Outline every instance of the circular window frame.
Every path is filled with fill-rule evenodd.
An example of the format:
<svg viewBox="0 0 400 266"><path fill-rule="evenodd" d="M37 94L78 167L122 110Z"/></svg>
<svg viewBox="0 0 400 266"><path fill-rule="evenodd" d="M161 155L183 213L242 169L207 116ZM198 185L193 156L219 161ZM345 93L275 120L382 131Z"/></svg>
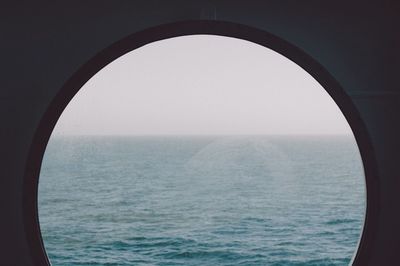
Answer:
<svg viewBox="0 0 400 266"><path fill-rule="evenodd" d="M379 190L378 186L376 161L369 136L365 126L356 107L339 83L322 65L301 49L279 37L260 29L230 22L201 20L177 22L161 25L132 34L125 38L114 43L97 54L77 70L53 98L43 116L35 133L29 152L25 172L23 188L23 215L25 232L33 262L37 265L50 265L45 249L41 234L38 213L38 185L41 165L48 141L59 118L66 107L75 95L88 80L104 67L116 59L133 50L153 42L181 36L204 34L237 38L255 43L270 49L288 58L306 71L323 87L336 103L351 127L361 155L364 169L366 189L366 203L364 224L357 248L350 264L357 265L366 265L374 245L377 230Z"/></svg>

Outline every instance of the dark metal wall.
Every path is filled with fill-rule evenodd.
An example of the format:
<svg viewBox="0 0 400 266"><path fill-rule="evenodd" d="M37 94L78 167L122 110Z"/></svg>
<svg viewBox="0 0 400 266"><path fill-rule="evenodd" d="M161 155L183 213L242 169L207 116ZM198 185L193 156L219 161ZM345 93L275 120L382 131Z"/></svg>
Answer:
<svg viewBox="0 0 400 266"><path fill-rule="evenodd" d="M23 211L24 189L24 179L30 147L42 116L57 93L79 68L101 51L124 37L151 27L179 21L204 20L233 22L269 32L298 47L315 60L335 78L351 99L358 111L370 140L369 155L376 163L376 170L371 175L377 191L374 201L376 222L371 225L371 234L368 239L370 248L363 256L363 265L400 265L399 251L400 247L400 172L399 168L400 154L400 91L398 76L400 57L400 5L393 1L365 1L358 4L352 1L189 1L163 0L127 1L28 1L2 2L0 6L0 205L0 265L34 265L34 255L28 243Z"/></svg>

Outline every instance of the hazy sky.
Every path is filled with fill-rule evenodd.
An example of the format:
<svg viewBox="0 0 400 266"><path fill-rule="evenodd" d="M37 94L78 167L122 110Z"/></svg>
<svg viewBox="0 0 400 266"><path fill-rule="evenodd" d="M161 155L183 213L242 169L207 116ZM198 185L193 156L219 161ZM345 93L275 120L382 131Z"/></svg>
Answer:
<svg viewBox="0 0 400 266"><path fill-rule="evenodd" d="M193 35L155 42L135 50L119 58L100 71L86 83L70 103L57 123L55 134L82 135L116 135L193 134L197 135L208 134L239 135L260 134L351 134L351 130L339 109L332 99L320 85L303 69L285 57L271 50L253 43L239 39L207 35Z"/></svg>

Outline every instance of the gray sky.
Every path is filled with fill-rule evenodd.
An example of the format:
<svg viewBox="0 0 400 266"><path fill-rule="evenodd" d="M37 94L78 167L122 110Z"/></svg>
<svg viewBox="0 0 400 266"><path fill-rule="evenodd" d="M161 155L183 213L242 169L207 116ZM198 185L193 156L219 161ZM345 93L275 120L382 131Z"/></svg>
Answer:
<svg viewBox="0 0 400 266"><path fill-rule="evenodd" d="M352 134L349 126L338 107L322 87L303 69L285 57L271 50L253 43L239 39L207 35L192 35L155 42L130 52L105 67L87 82L69 104L59 120L53 134L84 135L155 135L174 134L181 135L190 134L201 135L206 134L241 135L264 134Z"/></svg>

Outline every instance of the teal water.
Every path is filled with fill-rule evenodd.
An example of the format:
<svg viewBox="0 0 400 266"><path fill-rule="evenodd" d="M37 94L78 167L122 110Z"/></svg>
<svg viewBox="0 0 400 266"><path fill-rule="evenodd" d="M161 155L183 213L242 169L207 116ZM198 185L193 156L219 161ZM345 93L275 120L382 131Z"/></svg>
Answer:
<svg viewBox="0 0 400 266"><path fill-rule="evenodd" d="M336 136L313 136L293 137L285 136L219 137L52 137L48 145L42 165L39 186L39 216L43 240L52 265L347 265L355 252L363 225L365 206L365 189L362 165L357 147L352 137Z"/></svg>

